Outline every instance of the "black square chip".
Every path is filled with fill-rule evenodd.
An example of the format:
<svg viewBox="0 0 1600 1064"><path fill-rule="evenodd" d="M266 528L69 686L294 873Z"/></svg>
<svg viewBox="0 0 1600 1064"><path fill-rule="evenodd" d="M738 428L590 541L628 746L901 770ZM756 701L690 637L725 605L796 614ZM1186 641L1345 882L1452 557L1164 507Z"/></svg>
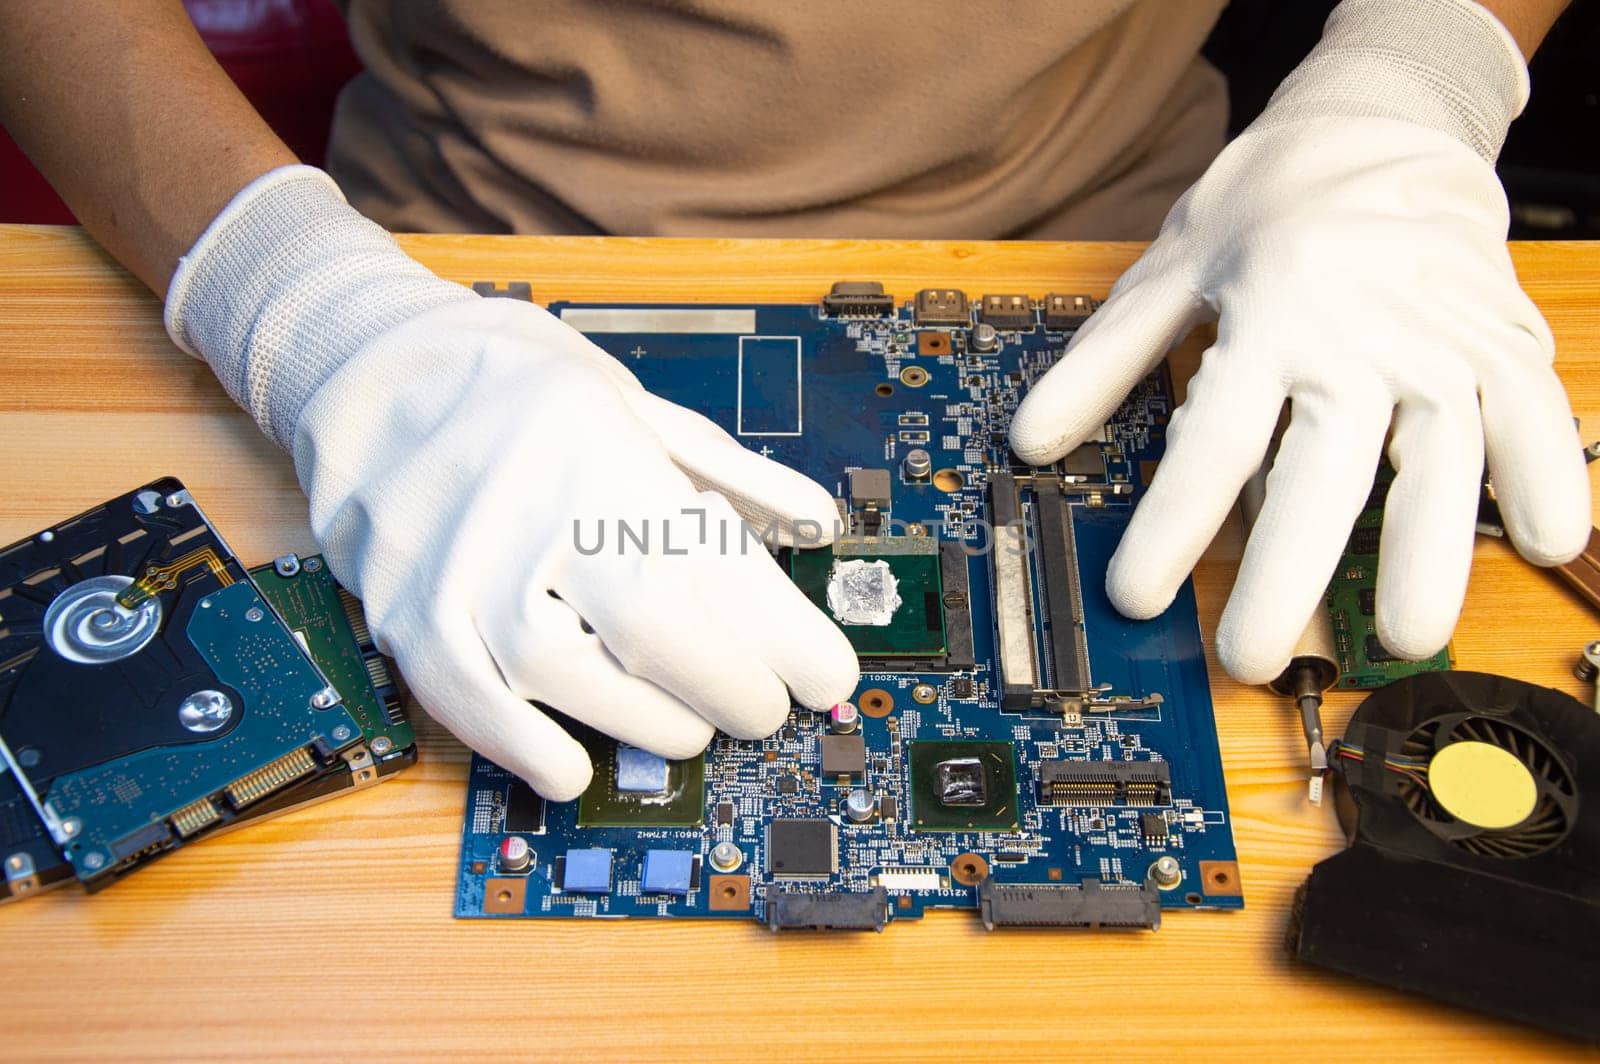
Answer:
<svg viewBox="0 0 1600 1064"><path fill-rule="evenodd" d="M826 819L774 819L768 827L768 864L770 873L776 876L805 877L828 876L837 869L836 827Z"/></svg>
<svg viewBox="0 0 1600 1064"><path fill-rule="evenodd" d="M911 807L913 828L917 831L997 830L1014 831L1018 824L1018 803L1014 748L1010 742L978 740L913 740L909 745Z"/></svg>
<svg viewBox="0 0 1600 1064"><path fill-rule="evenodd" d="M865 773L866 761L864 737L857 735L825 735L821 739L822 774L827 777L843 776L860 777Z"/></svg>

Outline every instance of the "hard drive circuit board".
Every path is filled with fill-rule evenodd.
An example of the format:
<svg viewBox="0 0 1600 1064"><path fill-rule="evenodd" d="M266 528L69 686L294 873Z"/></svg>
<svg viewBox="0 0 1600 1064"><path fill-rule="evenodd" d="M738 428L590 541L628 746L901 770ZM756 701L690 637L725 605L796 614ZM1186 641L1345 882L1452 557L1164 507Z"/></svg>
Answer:
<svg viewBox="0 0 1600 1064"><path fill-rule="evenodd" d="M1162 908L1240 908L1242 898L1192 586L1159 619L1135 623L1115 613L1102 588L1107 561L1161 454L1173 393L1164 370L1143 381L1097 437L1048 469L1019 466L1006 445L1006 429L1026 389L1054 363L1095 304L1083 296L984 295L930 288L903 304L871 284L843 284L818 305L550 307L630 368L651 391L706 414L747 446L812 476L838 499L842 535L828 549L779 552L775 560L849 635L862 661L863 680L852 701L824 714L796 709L779 733L761 742L717 738L702 758L672 763L579 729L596 762L595 782L577 802L549 804L493 763L475 757L469 778L456 912L458 917L751 917L775 928L873 929L937 908L977 909L987 926L1158 927Z"/></svg>

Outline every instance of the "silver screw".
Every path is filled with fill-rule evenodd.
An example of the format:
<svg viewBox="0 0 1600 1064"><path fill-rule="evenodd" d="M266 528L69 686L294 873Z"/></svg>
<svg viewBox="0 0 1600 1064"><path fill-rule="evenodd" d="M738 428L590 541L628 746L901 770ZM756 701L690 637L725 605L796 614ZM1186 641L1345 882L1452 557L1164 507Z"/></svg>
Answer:
<svg viewBox="0 0 1600 1064"><path fill-rule="evenodd" d="M392 742L388 737L382 736L378 736L371 741L370 748L374 754L381 755L389 752L392 747Z"/></svg>
<svg viewBox="0 0 1600 1064"><path fill-rule="evenodd" d="M55 537L54 531L48 531L48 530L39 534L38 538L41 543L49 543L53 541Z"/></svg>
<svg viewBox="0 0 1600 1064"><path fill-rule="evenodd" d="M264 613L260 607L251 607L246 611L245 616L246 620L252 622L258 622L263 619Z"/></svg>
<svg viewBox="0 0 1600 1064"><path fill-rule="evenodd" d="M63 835L68 838L77 836L82 828L82 824L81 820L75 817L66 818L61 824L60 829Z"/></svg>
<svg viewBox="0 0 1600 1064"><path fill-rule="evenodd" d="M301 569L301 562L297 555L291 553L279 557L273 561L274 569L278 575L285 578L291 578L297 575Z"/></svg>
<svg viewBox="0 0 1600 1064"><path fill-rule="evenodd" d="M100 869L105 863L105 857L97 851L92 851L84 856L83 861L84 866L92 871Z"/></svg>
<svg viewBox="0 0 1600 1064"><path fill-rule="evenodd" d="M714 846L710 853L710 861L713 867L722 872L729 872L735 870L742 864L743 856L741 851L733 842L723 841Z"/></svg>
<svg viewBox="0 0 1600 1064"><path fill-rule="evenodd" d="M339 701L337 693L330 687L321 689L311 696L310 703L315 709L328 709Z"/></svg>
<svg viewBox="0 0 1600 1064"><path fill-rule="evenodd" d="M342 724L335 727L332 731L332 735L336 740L341 741L351 738L352 732L350 728Z"/></svg>
<svg viewBox="0 0 1600 1064"><path fill-rule="evenodd" d="M309 558L304 563L304 567L306 571L314 572L319 571L322 567L322 563L320 559L316 558Z"/></svg>
<svg viewBox="0 0 1600 1064"><path fill-rule="evenodd" d="M1149 874L1152 880L1159 889L1167 890L1178 886L1182 878L1182 872L1181 867L1177 859L1169 855L1162 855L1150 867Z"/></svg>

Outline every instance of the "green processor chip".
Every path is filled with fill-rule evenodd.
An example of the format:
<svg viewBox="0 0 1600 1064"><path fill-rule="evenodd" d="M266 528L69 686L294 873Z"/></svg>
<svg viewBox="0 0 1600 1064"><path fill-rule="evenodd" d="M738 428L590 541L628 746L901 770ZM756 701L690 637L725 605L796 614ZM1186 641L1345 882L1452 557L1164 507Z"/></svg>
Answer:
<svg viewBox="0 0 1600 1064"><path fill-rule="evenodd" d="M793 552L790 557L790 577L815 605L839 625L860 657L869 658L937 658L946 652L945 620L942 601L941 566L937 541L926 537L867 538L840 541L829 548Z"/></svg>
<svg viewBox="0 0 1600 1064"><path fill-rule="evenodd" d="M703 755L684 761L668 760L619 744L614 740L586 730L578 736L588 750L595 769L591 784L580 797L576 821L580 827L697 827L704 823L705 795Z"/></svg>

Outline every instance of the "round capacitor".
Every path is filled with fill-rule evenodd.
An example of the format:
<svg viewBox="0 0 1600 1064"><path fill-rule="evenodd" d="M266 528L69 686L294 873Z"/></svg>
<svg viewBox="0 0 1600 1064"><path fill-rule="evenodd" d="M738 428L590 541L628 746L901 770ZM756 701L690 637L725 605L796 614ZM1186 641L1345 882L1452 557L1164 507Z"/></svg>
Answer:
<svg viewBox="0 0 1600 1064"><path fill-rule="evenodd" d="M845 734L853 733L858 729L860 721L858 709L853 703L847 701L836 704L830 709L829 718L830 729L836 733Z"/></svg>
<svg viewBox="0 0 1600 1064"><path fill-rule="evenodd" d="M709 855L711 866L720 872L727 873L735 870L742 864L743 856L741 850L733 842L723 841L716 844L711 850Z"/></svg>
<svg viewBox="0 0 1600 1064"><path fill-rule="evenodd" d="M876 811L876 802L872 793L864 789L851 790L845 801L845 813L850 820L857 823L863 823L872 819Z"/></svg>
<svg viewBox="0 0 1600 1064"><path fill-rule="evenodd" d="M980 352L993 352L1000 346L1000 340L998 332L992 325L985 323L980 323L971 330L969 343L972 350Z"/></svg>
<svg viewBox="0 0 1600 1064"><path fill-rule="evenodd" d="M932 471L931 457L928 451L917 447L907 452L903 461L903 469L905 476L908 480L920 480L928 478Z"/></svg>
<svg viewBox="0 0 1600 1064"><path fill-rule="evenodd" d="M499 847L498 862L500 870L506 872L523 872L530 866L532 852L528 842L520 836L506 836Z"/></svg>

